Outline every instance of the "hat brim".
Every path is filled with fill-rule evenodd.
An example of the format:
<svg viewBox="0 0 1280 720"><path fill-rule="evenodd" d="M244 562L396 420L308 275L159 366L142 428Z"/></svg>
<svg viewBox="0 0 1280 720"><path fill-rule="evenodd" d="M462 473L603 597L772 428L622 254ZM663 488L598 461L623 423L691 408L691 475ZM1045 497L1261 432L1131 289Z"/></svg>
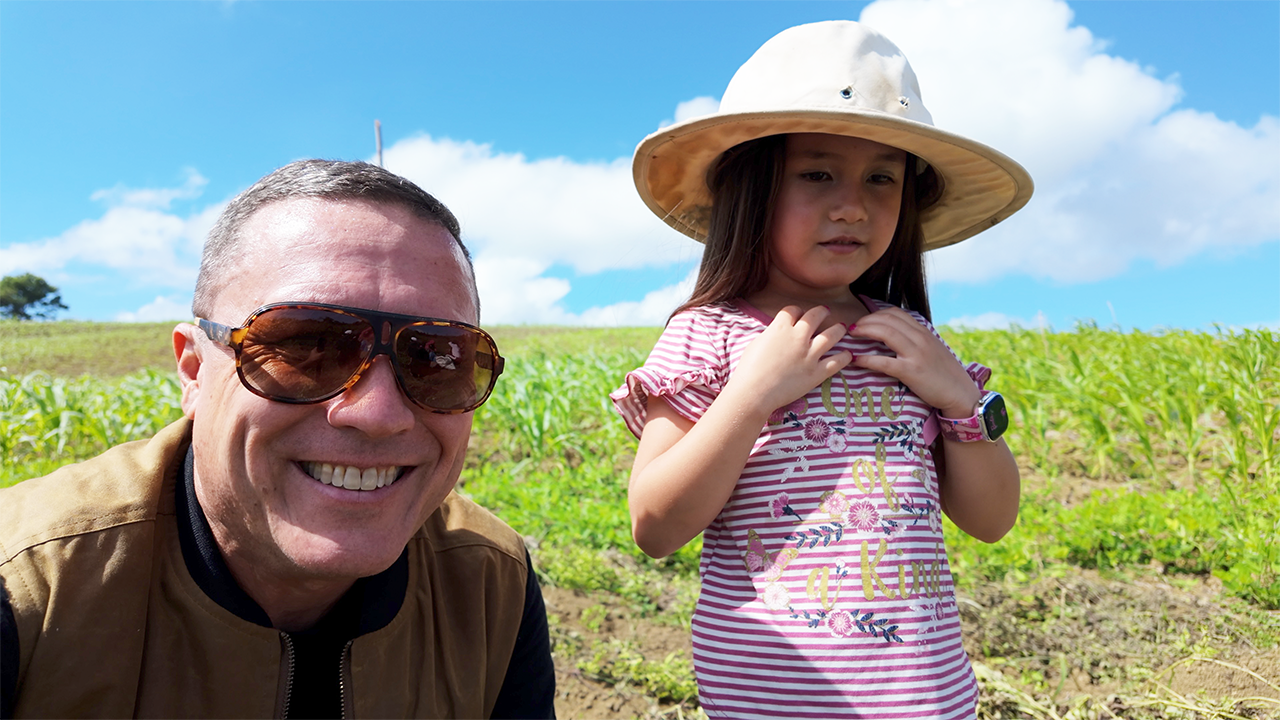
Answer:
<svg viewBox="0 0 1280 720"><path fill-rule="evenodd" d="M1031 197L1034 185L1027 171L1014 160L985 145L919 122L872 111L818 109L715 114L668 126L648 136L638 145L633 162L633 178L644 203L670 226L702 243L706 239L712 199L706 181L708 169L724 151L743 142L773 135L795 133L823 133L863 138L905 150L927 161L942 178L944 190L937 202L921 213L926 251L957 243L995 225L1023 207Z"/></svg>

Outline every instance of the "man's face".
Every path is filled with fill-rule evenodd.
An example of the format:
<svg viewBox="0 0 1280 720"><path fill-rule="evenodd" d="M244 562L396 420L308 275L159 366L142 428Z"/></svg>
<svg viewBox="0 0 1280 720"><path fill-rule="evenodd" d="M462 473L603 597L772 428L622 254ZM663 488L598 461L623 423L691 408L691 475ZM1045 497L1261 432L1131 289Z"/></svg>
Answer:
<svg viewBox="0 0 1280 720"><path fill-rule="evenodd" d="M238 380L232 349L210 341L195 327L181 325L175 335L185 414L194 421L196 492L224 555L241 583L259 584L242 575L248 572L267 582L348 581L382 571L394 561L418 527L437 508L459 478L473 415L434 414L413 404L398 388L388 356L379 356L354 386L333 399L318 404L294 405L267 400L247 391ZM303 198L273 203L256 212L243 226L240 245L245 253L221 290L208 319L231 326L240 326L251 311L270 302L315 302L477 323L473 287L460 249L447 231L400 206ZM394 483L372 490L350 490L315 480L323 465L396 474Z"/></svg>

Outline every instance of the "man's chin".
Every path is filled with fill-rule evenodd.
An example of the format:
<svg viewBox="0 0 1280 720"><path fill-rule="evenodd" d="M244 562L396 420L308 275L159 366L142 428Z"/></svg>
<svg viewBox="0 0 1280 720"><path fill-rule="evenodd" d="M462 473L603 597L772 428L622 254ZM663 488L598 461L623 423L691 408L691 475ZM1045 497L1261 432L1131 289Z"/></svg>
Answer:
<svg viewBox="0 0 1280 720"><path fill-rule="evenodd" d="M317 580L351 581L383 572L392 565L404 550L413 532L394 536L384 530L376 533L360 533L349 530L335 533L316 533L298 529L297 533L288 539L282 538L282 546L300 572Z"/></svg>

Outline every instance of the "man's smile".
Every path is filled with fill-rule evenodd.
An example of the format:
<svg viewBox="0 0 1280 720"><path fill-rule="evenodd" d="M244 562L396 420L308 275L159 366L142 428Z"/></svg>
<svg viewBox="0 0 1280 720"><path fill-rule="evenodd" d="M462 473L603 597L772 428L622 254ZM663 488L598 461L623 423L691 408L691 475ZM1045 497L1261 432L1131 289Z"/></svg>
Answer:
<svg viewBox="0 0 1280 720"><path fill-rule="evenodd" d="M355 466L335 464L313 461L300 461L299 464L308 475L322 483L351 490L374 490L394 483L402 474L406 468L401 466L391 466L360 468Z"/></svg>

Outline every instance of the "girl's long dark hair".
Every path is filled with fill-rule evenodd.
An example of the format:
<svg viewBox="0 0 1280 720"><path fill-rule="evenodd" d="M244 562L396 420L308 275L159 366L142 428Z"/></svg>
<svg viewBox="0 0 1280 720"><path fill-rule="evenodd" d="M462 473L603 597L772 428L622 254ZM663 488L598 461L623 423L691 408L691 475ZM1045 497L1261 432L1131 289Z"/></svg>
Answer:
<svg viewBox="0 0 1280 720"><path fill-rule="evenodd" d="M743 297L765 288L771 259L769 236L785 163L786 135L774 135L742 143L723 153L709 171L707 180L713 199L707 239L696 284L690 299L672 313ZM852 294L862 294L917 312L931 321L923 260L923 231L919 213L934 203L941 194L941 180L930 166L918 173L919 160L908 152L904 177L902 202L894 237L884 255L849 286Z"/></svg>

